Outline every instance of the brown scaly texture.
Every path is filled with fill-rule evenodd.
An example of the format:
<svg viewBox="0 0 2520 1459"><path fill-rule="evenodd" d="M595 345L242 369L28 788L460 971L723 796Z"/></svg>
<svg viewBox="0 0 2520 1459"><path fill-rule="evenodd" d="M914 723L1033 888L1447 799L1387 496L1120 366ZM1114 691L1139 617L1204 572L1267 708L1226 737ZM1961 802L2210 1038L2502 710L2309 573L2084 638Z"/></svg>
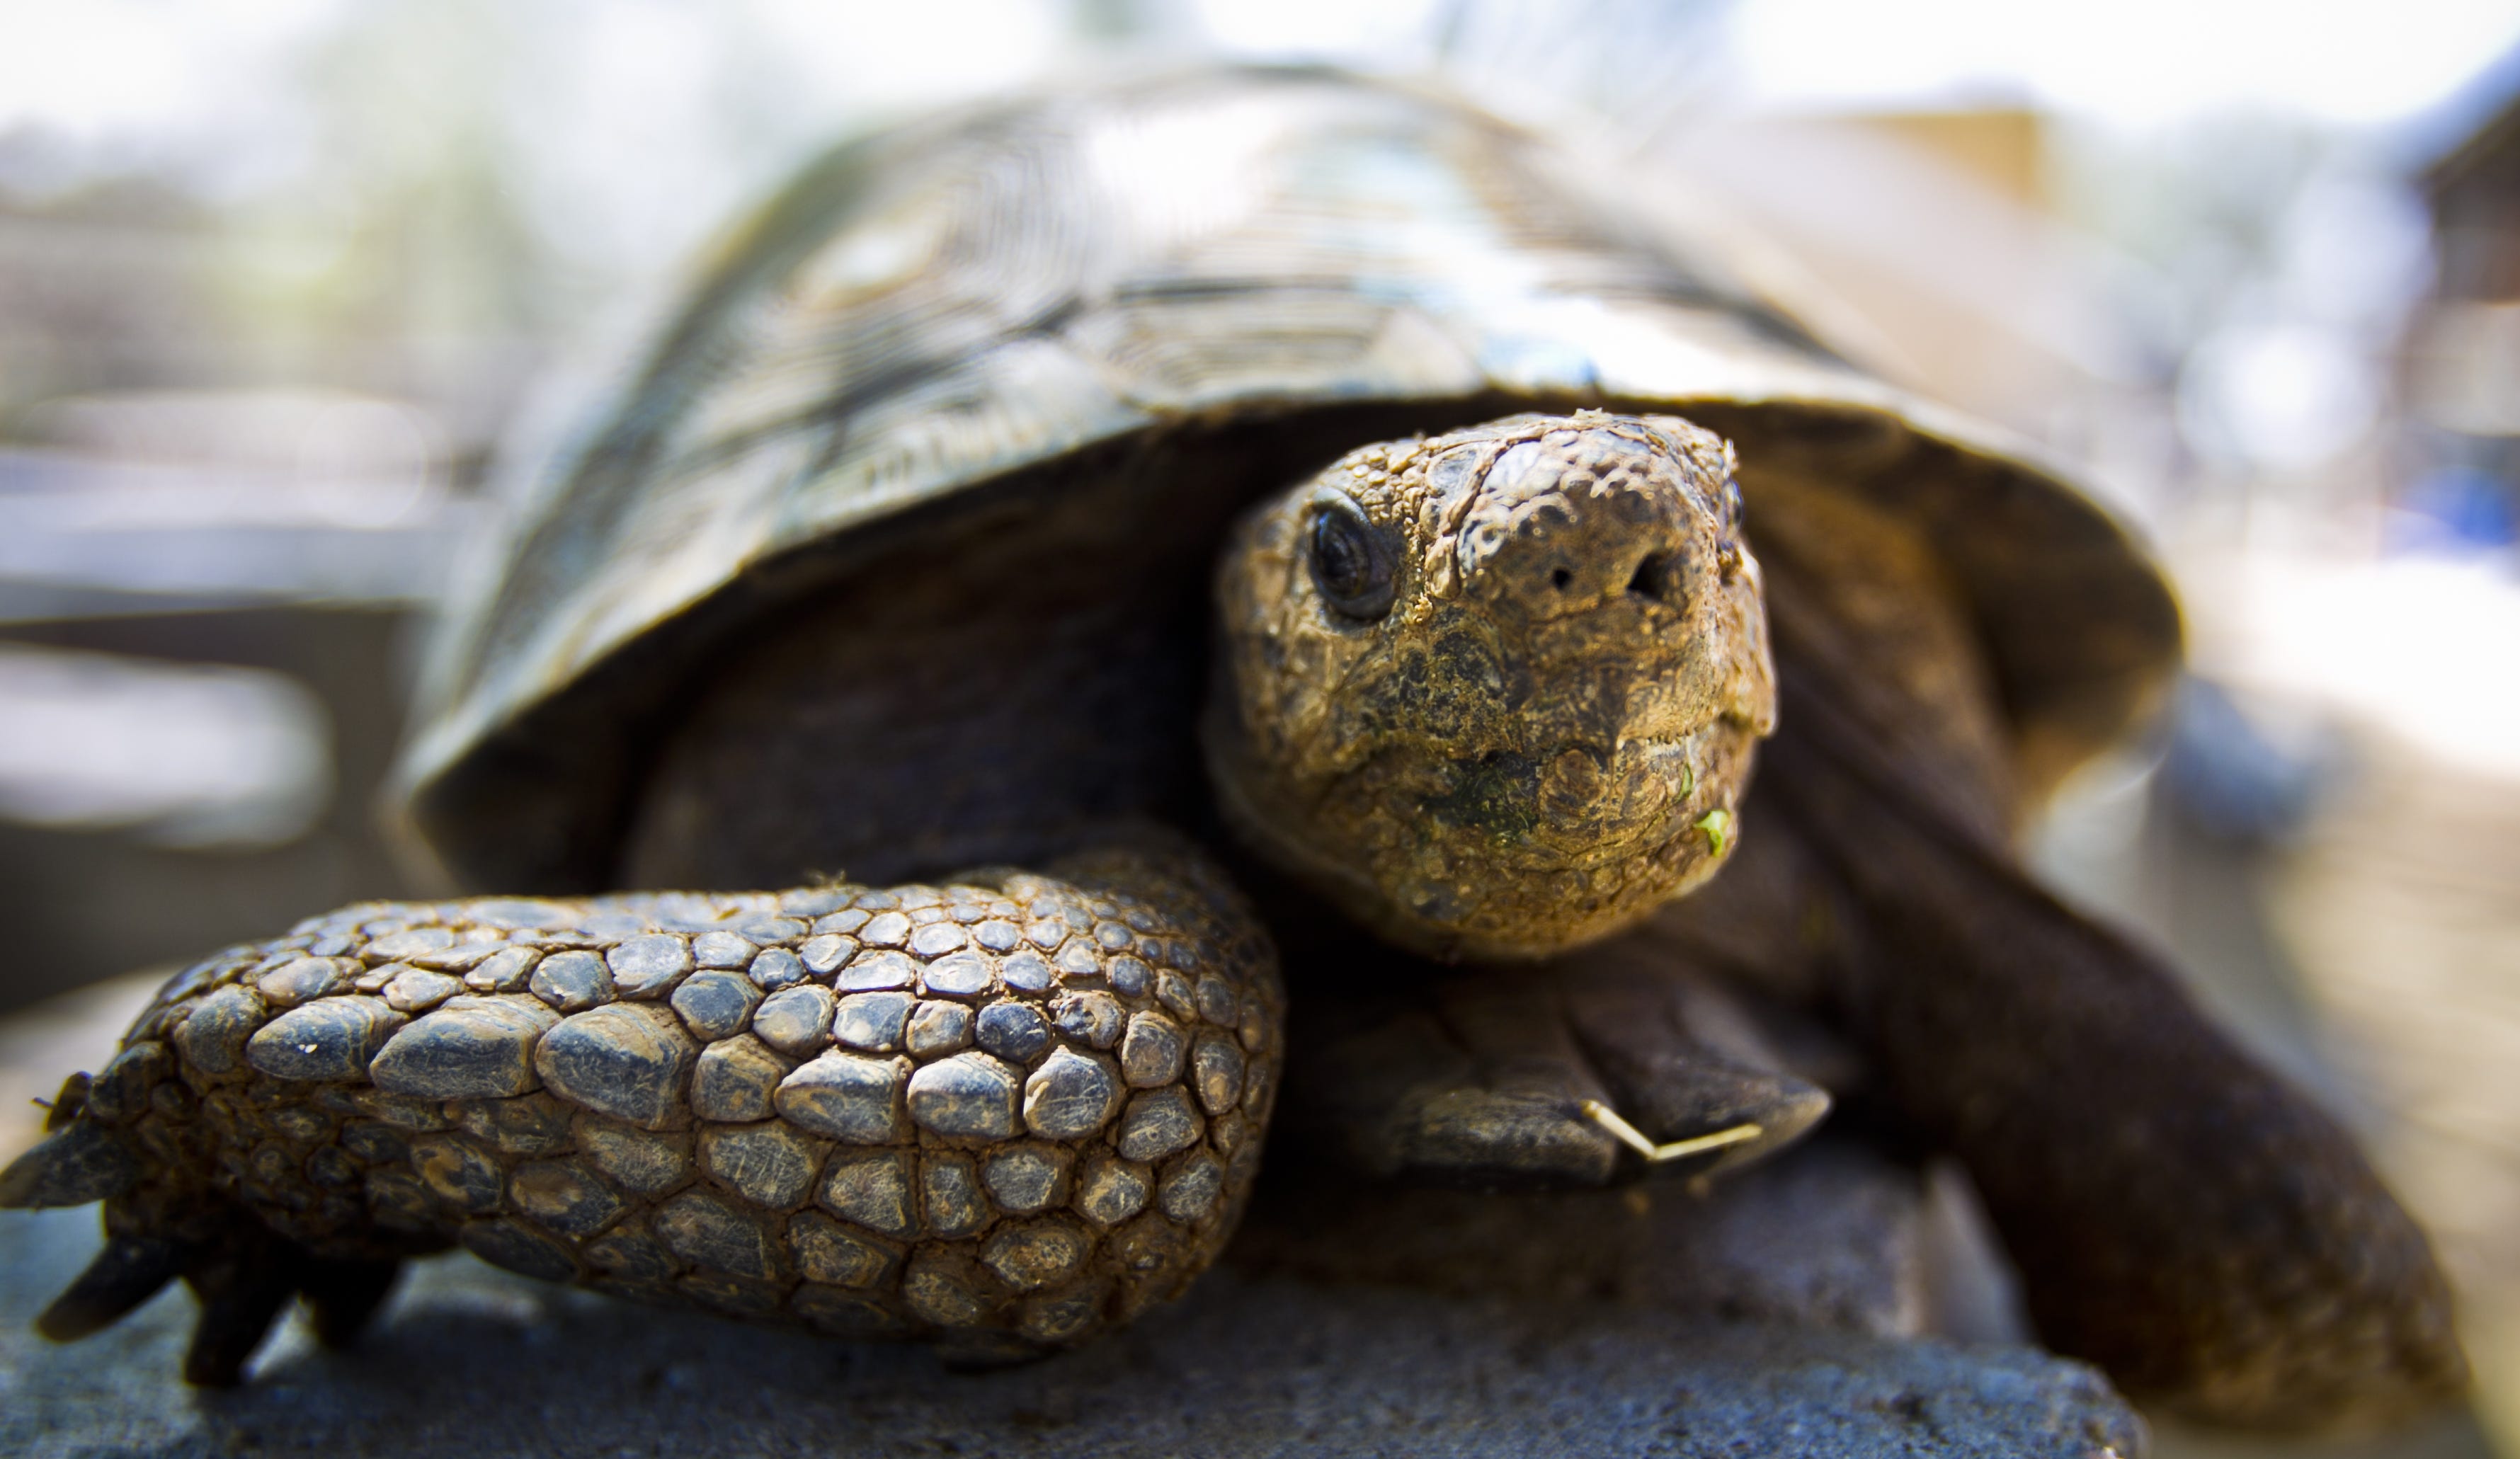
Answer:
<svg viewBox="0 0 2520 1459"><path fill-rule="evenodd" d="M1390 941L1440 957L1534 959L1615 933L1712 876L1732 847L1734 804L1775 710L1758 566L1741 541L1731 448L1680 419L1577 411L1566 417L1520 416L1433 437L1363 447L1251 515L1228 546L1218 579L1222 671L1202 729L1221 807L1254 845ZM1382 562L1388 605L1361 615L1326 605L1314 533L1326 508L1349 512Z"/></svg>
<svg viewBox="0 0 2520 1459"><path fill-rule="evenodd" d="M1123 851L1068 858L1053 876L987 872L949 886L817 886L777 894L360 905L300 925L285 940L231 949L170 981L54 1138L10 1173L13 1204L61 1204L65 1149L126 1151L138 1172L108 1202L108 1253L44 1320L53 1337L84 1336L181 1273L206 1304L187 1378L231 1383L279 1306L303 1290L324 1332L345 1338L384 1293L396 1260L459 1243L488 1260L538 1277L851 1335L920 1337L979 1357L1067 1346L1178 1292L1216 1257L1250 1187L1279 1067L1282 1001L1270 944L1236 897L1194 858Z"/></svg>

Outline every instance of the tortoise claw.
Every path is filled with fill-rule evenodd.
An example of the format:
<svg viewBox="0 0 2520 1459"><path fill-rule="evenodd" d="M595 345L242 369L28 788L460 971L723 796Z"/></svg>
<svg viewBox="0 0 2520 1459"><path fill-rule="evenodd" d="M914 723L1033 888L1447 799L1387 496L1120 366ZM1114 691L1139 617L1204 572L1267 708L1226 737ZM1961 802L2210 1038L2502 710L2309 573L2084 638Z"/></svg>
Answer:
<svg viewBox="0 0 2520 1459"><path fill-rule="evenodd" d="M1623 1152L1613 1128L1588 1116L1588 1109L1603 1107L1598 1099L1560 1091L1500 1090L1454 1084L1418 1090L1376 1127L1360 1129L1369 1168L1378 1174L1480 1186L1548 1188L1606 1184L1614 1177ZM1570 1083L1576 1076L1570 1069L1563 1078Z"/></svg>
<svg viewBox="0 0 2520 1459"><path fill-rule="evenodd" d="M1475 1185L1555 1188L1606 1185L1676 1172L1699 1176L1748 1164L1806 1132L1829 1107L1826 1093L1797 1078L1718 1052L1690 1034L1673 977L1561 967L1427 981L1417 996L1342 1033L1309 1036L1314 1065L1288 1083L1311 1101L1308 1123L1332 1134L1351 1161L1377 1174Z"/></svg>
<svg viewBox="0 0 2520 1459"><path fill-rule="evenodd" d="M382 1306L400 1273L402 1264L397 1259L355 1260L309 1260L300 1278L301 1293L308 1306L314 1335L325 1347L338 1349L350 1346Z"/></svg>
<svg viewBox="0 0 2520 1459"><path fill-rule="evenodd" d="M1829 1111L1831 1100L1824 1090L1778 1069L1760 1067L1716 1051L1694 1038L1669 1007L1670 990L1633 979L1589 982L1567 1004L1567 1016L1592 1066L1620 1097L1614 1110L1651 1148L1622 1137L1647 1169L1685 1160L1695 1174L1710 1175L1749 1165L1801 1137ZM1605 1123L1603 1112L1587 1111L1597 1123Z"/></svg>
<svg viewBox="0 0 2520 1459"><path fill-rule="evenodd" d="M231 1258L185 1273L185 1279L202 1304L182 1368L185 1382L198 1387L234 1387L241 1383L245 1367L297 1289L305 1260L293 1245L266 1233L254 1232Z"/></svg>
<svg viewBox="0 0 2520 1459"><path fill-rule="evenodd" d="M197 1250L189 1245L156 1238L114 1236L78 1278L38 1316L34 1325L39 1334L52 1341L69 1343L101 1331L151 1299L198 1259Z"/></svg>
<svg viewBox="0 0 2520 1459"><path fill-rule="evenodd" d="M41 1142L0 1171L0 1208L32 1210L79 1206L110 1198L131 1188L140 1178L140 1164L117 1134L98 1123L71 1117Z"/></svg>

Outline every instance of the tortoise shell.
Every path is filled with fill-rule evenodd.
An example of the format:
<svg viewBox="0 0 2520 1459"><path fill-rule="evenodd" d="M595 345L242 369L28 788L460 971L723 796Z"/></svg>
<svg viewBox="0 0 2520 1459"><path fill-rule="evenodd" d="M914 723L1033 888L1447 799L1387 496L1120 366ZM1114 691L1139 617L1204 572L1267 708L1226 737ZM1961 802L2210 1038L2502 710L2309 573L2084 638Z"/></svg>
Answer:
<svg viewBox="0 0 2520 1459"><path fill-rule="evenodd" d="M413 825L460 882L560 892L600 885L644 731L711 647L844 578L870 554L1016 492L1062 489L1057 463L1229 421L1288 422L1362 404L1402 407L1434 429L1513 412L1591 406L1680 413L1736 441L1755 532L1763 472L1784 466L1860 495L1925 527L1973 611L2026 784L2046 786L2151 708L2181 653L2178 615L2162 578L2109 514L2029 446L1861 373L1751 287L1705 242L1569 150L1427 89L1312 69L1238 68L1081 87L901 127L833 150L724 240L582 428L522 477L504 542L478 562L437 649L397 784ZM1178 491L1248 490L1184 479Z"/></svg>

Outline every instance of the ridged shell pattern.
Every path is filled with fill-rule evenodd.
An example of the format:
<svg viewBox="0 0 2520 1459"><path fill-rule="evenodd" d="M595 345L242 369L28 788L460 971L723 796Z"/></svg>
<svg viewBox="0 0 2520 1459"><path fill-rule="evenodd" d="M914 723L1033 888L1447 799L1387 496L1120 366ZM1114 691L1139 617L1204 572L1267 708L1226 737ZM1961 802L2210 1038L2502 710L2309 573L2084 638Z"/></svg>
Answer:
<svg viewBox="0 0 2520 1459"><path fill-rule="evenodd" d="M1071 87L866 137L829 155L725 238L539 463L516 462L505 540L469 554L397 782L420 832L465 883L591 891L610 847L627 760L584 751L607 736L633 736L649 694L789 602L846 578L881 522L953 523L941 503L1090 448L1180 426L1354 404L1483 400L1471 420L1508 413L1498 402L1657 404L1741 441L1750 507L1777 457L1922 524L1981 608L2017 715L2068 718L2074 744L2107 738L2177 656L2176 615L2155 576L2107 517L2001 438L1849 369L1746 283L1777 271L1715 246L1628 167L1552 144L1442 94L1313 69L1225 67Z"/></svg>

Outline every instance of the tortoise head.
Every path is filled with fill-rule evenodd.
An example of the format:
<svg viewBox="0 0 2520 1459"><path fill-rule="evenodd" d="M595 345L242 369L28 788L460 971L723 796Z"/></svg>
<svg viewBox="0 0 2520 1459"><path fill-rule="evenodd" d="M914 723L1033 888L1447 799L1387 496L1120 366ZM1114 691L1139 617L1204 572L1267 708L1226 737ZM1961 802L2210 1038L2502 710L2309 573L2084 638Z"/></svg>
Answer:
<svg viewBox="0 0 2520 1459"><path fill-rule="evenodd" d="M1758 569L1742 540L1731 447L1674 417L1630 418L1589 411L1562 418L1519 417L1437 437L1364 447L1242 520L1219 567L1221 651L1202 730L1211 774L1227 816L1258 849L1395 943L1442 957L1537 958L1613 933L1713 873L1734 843L1735 810L1757 740L1773 727L1775 695Z"/></svg>

